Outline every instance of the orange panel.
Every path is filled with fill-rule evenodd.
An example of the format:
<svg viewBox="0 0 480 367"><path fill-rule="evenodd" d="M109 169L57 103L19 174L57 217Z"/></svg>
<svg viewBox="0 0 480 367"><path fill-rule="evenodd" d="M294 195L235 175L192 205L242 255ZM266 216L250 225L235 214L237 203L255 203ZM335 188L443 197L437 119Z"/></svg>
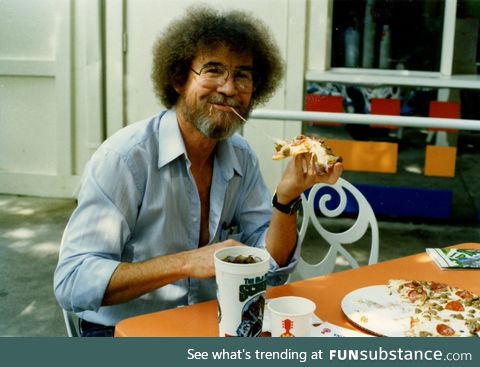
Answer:
<svg viewBox="0 0 480 367"><path fill-rule="evenodd" d="M455 177L456 150L457 151L456 147L435 146L429 145L426 147L426 151L424 173L426 176Z"/></svg>
<svg viewBox="0 0 480 367"><path fill-rule="evenodd" d="M307 94L305 98L305 111L326 112L332 112L339 113L343 112L343 96L325 96L313 94ZM309 122L309 124L314 124L328 126L341 126L341 124L332 122Z"/></svg>
<svg viewBox="0 0 480 367"><path fill-rule="evenodd" d="M396 143L340 140L328 139L326 142L332 150L334 154L342 156L345 170L354 171L385 173L397 173L398 146Z"/></svg>
<svg viewBox="0 0 480 367"><path fill-rule="evenodd" d="M396 116L400 115L401 103L400 99L371 98L371 114L384 115L392 115ZM382 125L371 125L371 127L378 128L398 129L398 126Z"/></svg>
<svg viewBox="0 0 480 367"><path fill-rule="evenodd" d="M446 118L452 118L456 119L460 118L460 107L459 103L451 102L447 102L431 101L429 108L429 117ZM434 129L428 129L431 131L445 131L453 133L459 131L454 129Z"/></svg>

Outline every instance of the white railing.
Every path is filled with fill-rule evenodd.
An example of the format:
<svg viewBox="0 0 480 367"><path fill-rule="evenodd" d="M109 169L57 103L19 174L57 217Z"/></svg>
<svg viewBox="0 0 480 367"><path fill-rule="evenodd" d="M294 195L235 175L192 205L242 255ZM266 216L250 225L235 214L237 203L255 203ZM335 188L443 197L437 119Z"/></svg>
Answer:
<svg viewBox="0 0 480 367"><path fill-rule="evenodd" d="M400 127L435 128L465 130L473 130L480 131L480 120L453 119L449 118L423 117L397 116L347 113L314 112L306 111L272 110L263 109L251 111L250 118L258 119L279 120L306 121L332 122L344 124L388 125L387 126L394 125Z"/></svg>

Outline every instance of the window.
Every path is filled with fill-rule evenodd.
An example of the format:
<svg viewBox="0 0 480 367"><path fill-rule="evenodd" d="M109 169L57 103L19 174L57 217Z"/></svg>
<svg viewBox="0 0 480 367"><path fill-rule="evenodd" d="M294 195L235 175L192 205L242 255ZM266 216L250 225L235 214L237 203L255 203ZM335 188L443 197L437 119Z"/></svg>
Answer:
<svg viewBox="0 0 480 367"><path fill-rule="evenodd" d="M333 4L332 27L332 40L331 67L350 67L430 71L439 72L442 46L443 18L445 5L445 0L425 0L409 1L387 0L335 0Z"/></svg>

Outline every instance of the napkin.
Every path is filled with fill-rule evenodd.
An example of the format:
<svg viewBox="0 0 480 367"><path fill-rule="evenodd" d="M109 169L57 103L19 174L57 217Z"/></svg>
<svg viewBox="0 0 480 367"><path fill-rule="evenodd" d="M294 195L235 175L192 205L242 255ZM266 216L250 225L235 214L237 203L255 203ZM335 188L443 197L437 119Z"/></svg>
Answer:
<svg viewBox="0 0 480 367"><path fill-rule="evenodd" d="M312 320L312 328L311 337L372 337L370 335L345 328L326 322L322 321L319 317L314 314ZM262 329L264 333L270 333L271 329L271 325L270 312L266 307L264 311L263 322L263 327Z"/></svg>
<svg viewBox="0 0 480 367"><path fill-rule="evenodd" d="M324 322L317 326L313 325L311 336L314 337L373 337L370 335L349 329L338 326L327 322Z"/></svg>

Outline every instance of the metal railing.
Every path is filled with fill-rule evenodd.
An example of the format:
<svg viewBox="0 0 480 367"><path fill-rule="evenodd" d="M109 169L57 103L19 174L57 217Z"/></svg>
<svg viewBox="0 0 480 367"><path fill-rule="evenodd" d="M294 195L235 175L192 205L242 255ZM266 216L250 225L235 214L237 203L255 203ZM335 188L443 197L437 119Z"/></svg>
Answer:
<svg viewBox="0 0 480 367"><path fill-rule="evenodd" d="M396 116L384 115L344 113L317 112L305 111L277 110L259 109L251 112L250 118L258 119L279 120L333 122L343 124L355 124L396 126L401 127L434 128L465 130L473 130L480 131L480 120L453 119L449 118L425 117Z"/></svg>

